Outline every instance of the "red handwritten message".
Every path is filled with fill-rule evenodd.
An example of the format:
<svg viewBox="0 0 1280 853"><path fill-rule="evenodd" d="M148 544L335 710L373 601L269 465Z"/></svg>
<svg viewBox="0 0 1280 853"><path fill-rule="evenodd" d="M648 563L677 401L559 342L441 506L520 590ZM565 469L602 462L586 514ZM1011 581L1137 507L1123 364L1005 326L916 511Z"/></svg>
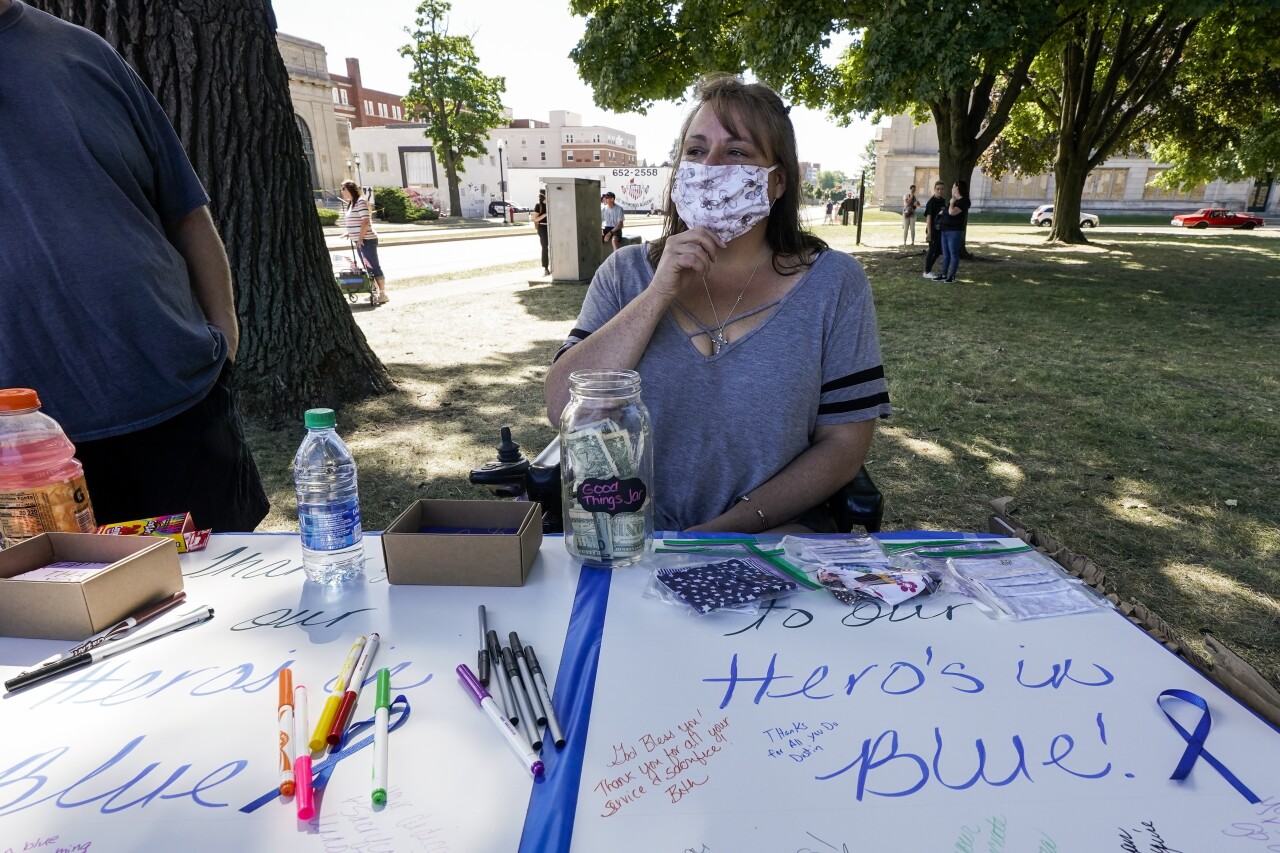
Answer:
<svg viewBox="0 0 1280 853"><path fill-rule="evenodd" d="M673 726L652 729L631 740L612 744L612 756L594 789L601 797L600 817L611 817L641 799L659 799L675 805L710 780L710 763L730 742L728 716L707 719L699 709Z"/></svg>

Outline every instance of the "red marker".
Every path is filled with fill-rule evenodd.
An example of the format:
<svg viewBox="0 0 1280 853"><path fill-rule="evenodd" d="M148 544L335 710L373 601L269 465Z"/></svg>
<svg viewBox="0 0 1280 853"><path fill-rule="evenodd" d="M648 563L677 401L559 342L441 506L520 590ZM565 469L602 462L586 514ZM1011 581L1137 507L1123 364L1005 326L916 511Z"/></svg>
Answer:
<svg viewBox="0 0 1280 853"><path fill-rule="evenodd" d="M326 738L327 744L334 746L340 743L352 717L363 682L368 675L373 657L377 650L380 640L379 634L375 632L370 634L342 700Z"/></svg>

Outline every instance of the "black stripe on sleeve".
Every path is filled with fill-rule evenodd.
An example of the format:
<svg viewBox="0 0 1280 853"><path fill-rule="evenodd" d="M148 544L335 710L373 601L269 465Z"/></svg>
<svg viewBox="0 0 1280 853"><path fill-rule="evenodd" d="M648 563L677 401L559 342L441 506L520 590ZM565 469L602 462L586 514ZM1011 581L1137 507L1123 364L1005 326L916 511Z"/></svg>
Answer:
<svg viewBox="0 0 1280 853"><path fill-rule="evenodd" d="M590 335L590 331L578 328L575 328L570 331L569 337L553 357L552 362L553 364L570 349L575 345Z"/></svg>
<svg viewBox="0 0 1280 853"><path fill-rule="evenodd" d="M823 384L820 389L820 393L824 394L833 391L884 378L884 369L882 364L877 366L847 375Z"/></svg>
<svg viewBox="0 0 1280 853"><path fill-rule="evenodd" d="M862 410L875 407L889 403L889 397L887 392L881 392L872 395L840 402L821 404L818 408L818 416L825 415L844 413Z"/></svg>

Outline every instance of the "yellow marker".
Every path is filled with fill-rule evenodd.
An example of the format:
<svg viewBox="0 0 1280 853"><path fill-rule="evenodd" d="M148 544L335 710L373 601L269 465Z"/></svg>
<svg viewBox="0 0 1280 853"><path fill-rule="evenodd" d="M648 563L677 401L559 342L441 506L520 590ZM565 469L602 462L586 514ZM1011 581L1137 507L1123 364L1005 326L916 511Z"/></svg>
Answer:
<svg viewBox="0 0 1280 853"><path fill-rule="evenodd" d="M323 750L327 744L326 739L341 702L341 698L367 640L363 635L356 640L339 673L332 693L326 701L308 745L313 752Z"/></svg>

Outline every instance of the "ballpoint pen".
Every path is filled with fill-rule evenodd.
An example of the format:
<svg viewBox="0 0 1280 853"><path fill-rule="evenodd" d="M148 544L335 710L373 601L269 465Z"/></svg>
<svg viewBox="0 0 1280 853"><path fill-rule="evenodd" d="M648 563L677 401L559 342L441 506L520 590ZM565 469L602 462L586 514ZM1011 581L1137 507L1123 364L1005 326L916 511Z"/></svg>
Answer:
<svg viewBox="0 0 1280 853"><path fill-rule="evenodd" d="M203 606L174 622L155 627L151 630L127 637L69 657L49 665L18 676L4 683L6 690L16 691L68 672L99 662L157 639L202 623L213 618L213 607Z"/></svg>
<svg viewBox="0 0 1280 853"><path fill-rule="evenodd" d="M116 641L125 636L135 628L152 620L183 603L187 592L180 590L165 598L142 608L124 619L76 646L42 662L36 668L54 664L61 660L92 650L104 643Z"/></svg>

